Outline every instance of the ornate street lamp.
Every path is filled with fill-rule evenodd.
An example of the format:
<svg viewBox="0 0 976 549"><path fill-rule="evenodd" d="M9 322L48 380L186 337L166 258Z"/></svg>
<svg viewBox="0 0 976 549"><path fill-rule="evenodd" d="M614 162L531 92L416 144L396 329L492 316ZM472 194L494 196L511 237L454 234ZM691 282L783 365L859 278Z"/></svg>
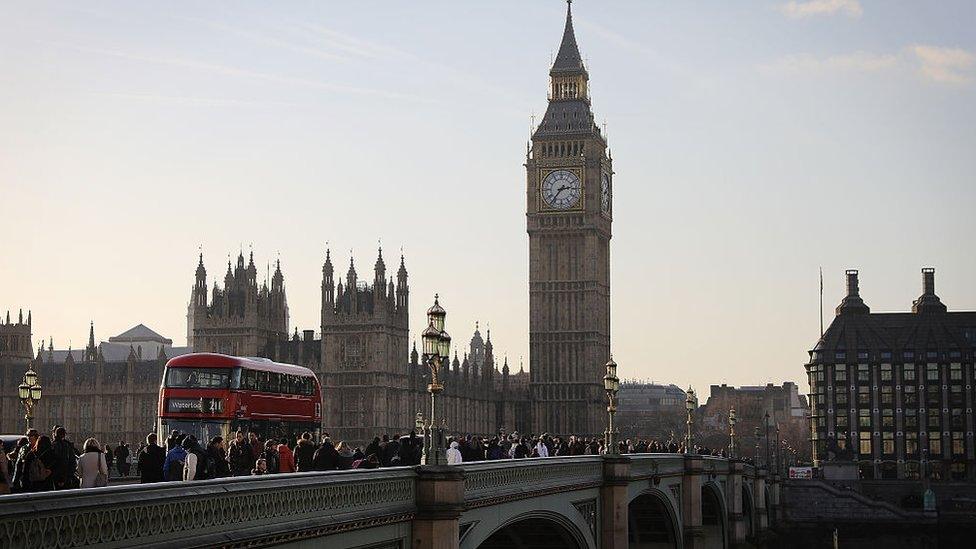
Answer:
<svg viewBox="0 0 976 549"><path fill-rule="evenodd" d="M605 389L608 399L608 405L607 409L609 417L609 422L605 437L606 443L605 454L610 455L617 455L619 451L616 440L617 431L614 425L614 417L616 410L616 396L619 390L619 379L617 375L617 364L613 361L612 356L606 365L606 373L603 379Z"/></svg>
<svg viewBox="0 0 976 549"><path fill-rule="evenodd" d="M18 388L18 395L25 408L25 419L28 431L31 429L31 421L33 418L33 410L36 403L41 399L42 393L42 388L38 381L38 375L33 369L33 364L31 363L24 375L22 382Z"/></svg>
<svg viewBox="0 0 976 549"><path fill-rule="evenodd" d="M436 404L436 396L443 391L443 386L439 381L438 377L443 361L449 358L451 338L444 328L446 312L439 304L437 293L433 305L427 312L429 323L427 328L423 331L422 336L425 363L431 371L431 381L427 388L431 396L431 409L430 420L426 423L423 461L424 465L447 465L447 460L444 445L444 432L443 425L437 425Z"/></svg>
<svg viewBox="0 0 976 549"><path fill-rule="evenodd" d="M761 434L760 427L754 427L755 445L754 464L757 468L761 466L760 453L760 448Z"/></svg>
<svg viewBox="0 0 976 549"><path fill-rule="evenodd" d="M765 460L764 464L768 471L771 459L770 450L769 432L770 428L770 417L768 411L765 411L763 418L764 431L765 439Z"/></svg>
<svg viewBox="0 0 976 549"><path fill-rule="evenodd" d="M729 435L730 439L729 444L729 458L735 458L735 426L738 421L734 407L731 407L728 415Z"/></svg>
<svg viewBox="0 0 976 549"><path fill-rule="evenodd" d="M692 432L693 418L692 414L698 405L697 397L693 388L690 385L686 395L686 401L687 417L686 424L687 428L685 448L685 453L689 454L692 453Z"/></svg>
<svg viewBox="0 0 976 549"><path fill-rule="evenodd" d="M782 473L781 460L781 452L780 433L780 429L777 422L775 426L776 439L775 450L775 463L777 475Z"/></svg>

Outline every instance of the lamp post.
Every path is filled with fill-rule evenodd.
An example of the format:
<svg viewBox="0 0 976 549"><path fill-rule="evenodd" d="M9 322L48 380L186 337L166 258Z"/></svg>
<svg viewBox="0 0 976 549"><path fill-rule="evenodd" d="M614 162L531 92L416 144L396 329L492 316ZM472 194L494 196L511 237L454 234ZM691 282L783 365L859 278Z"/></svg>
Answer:
<svg viewBox="0 0 976 549"><path fill-rule="evenodd" d="M685 448L685 453L688 454L692 453L692 438L693 412L697 407L698 402L697 397L693 388L690 385L686 395L686 402L687 417L686 424L687 428Z"/></svg>
<svg viewBox="0 0 976 549"><path fill-rule="evenodd" d="M607 430L605 434L606 445L605 454L610 455L617 455L619 451L616 440L617 431L614 425L614 417L616 410L616 398L619 388L619 379L617 375L617 364L613 361L612 356L606 365L606 373L603 379L605 389L608 399L608 405L607 409L609 417L609 421Z"/></svg>
<svg viewBox="0 0 976 549"><path fill-rule="evenodd" d="M431 371L431 380L427 390L431 396L431 409L430 420L426 423L423 461L423 465L447 465L447 460L443 443L444 435L443 427L437 424L436 403L436 396L443 391L443 385L439 382L438 375L443 362L449 358L451 337L444 329L446 311L439 305L437 293L433 305L427 311L429 323L427 328L423 331L422 336L425 363Z"/></svg>
<svg viewBox="0 0 976 549"><path fill-rule="evenodd" d="M763 418L764 433L765 443L765 465L768 471L770 465L770 447L769 440L770 418L768 411L765 411Z"/></svg>
<svg viewBox="0 0 976 549"><path fill-rule="evenodd" d="M735 426L738 421L734 407L731 407L728 415L729 435L730 439L729 444L729 458L735 458Z"/></svg>
<svg viewBox="0 0 976 549"><path fill-rule="evenodd" d="M33 413L34 405L41 399L42 393L42 388L38 381L38 375L33 369L33 364L31 363L24 375L22 382L18 388L18 395L25 408L25 419L28 431L31 429L31 422L33 418Z"/></svg>
<svg viewBox="0 0 976 549"><path fill-rule="evenodd" d="M755 443L754 464L757 468L761 466L760 453L760 446L761 436L760 427L756 426L754 429Z"/></svg>
<svg viewBox="0 0 976 549"><path fill-rule="evenodd" d="M775 429L776 436L775 453L775 458L776 470L777 474L782 474L782 461L781 459L782 455L780 437L780 429L777 422Z"/></svg>

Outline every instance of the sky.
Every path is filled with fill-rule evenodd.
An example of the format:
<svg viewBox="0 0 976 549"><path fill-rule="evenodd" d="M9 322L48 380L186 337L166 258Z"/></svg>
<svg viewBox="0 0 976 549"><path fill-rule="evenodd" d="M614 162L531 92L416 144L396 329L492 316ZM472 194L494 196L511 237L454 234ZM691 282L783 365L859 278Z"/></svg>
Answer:
<svg viewBox="0 0 976 549"><path fill-rule="evenodd" d="M467 342L476 321L490 328L495 350L516 369L528 350L528 283L524 156L531 120L545 111L548 70L562 34L566 5L558 0L380 2L2 2L0 11L0 310L32 309L35 339L53 337L56 348L85 345L90 320L100 341L142 322L181 345L198 249L202 249L211 284L225 272L227 257L253 249L261 275L280 256L293 327L319 330L321 270L327 246L341 274L352 250L359 276L369 280L380 242L391 273L402 248L411 279L411 339L425 326L424 312L439 291L455 343ZM823 268L826 323L843 295L844 269L860 268L861 295L873 311L904 311L920 293L920 268L935 266L937 292L951 310L976 310L976 153L976 3L847 0L674 2L577 0L573 5L576 34L590 74L594 113L606 125L615 168L612 256L612 350L623 378L692 385L705 394L709 384L761 384L804 379L802 365L819 335L818 268Z"/></svg>

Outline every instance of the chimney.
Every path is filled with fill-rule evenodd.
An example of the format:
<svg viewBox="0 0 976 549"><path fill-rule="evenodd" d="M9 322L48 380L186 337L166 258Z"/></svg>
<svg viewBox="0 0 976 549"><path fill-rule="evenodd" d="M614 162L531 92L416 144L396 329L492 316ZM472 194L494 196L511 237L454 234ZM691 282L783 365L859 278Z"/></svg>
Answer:
<svg viewBox="0 0 976 549"><path fill-rule="evenodd" d="M935 268L923 268L922 271L923 292L921 296L913 302L912 313L943 313L947 311L947 307L942 303L940 299L935 293Z"/></svg>
<svg viewBox="0 0 976 549"><path fill-rule="evenodd" d="M865 314L870 312L869 307L864 303L859 294L858 270L853 269L849 269L845 271L847 287L847 294L835 310L836 314L839 315L846 313L861 313Z"/></svg>
<svg viewBox="0 0 976 549"><path fill-rule="evenodd" d="M935 295L935 283L934 279L935 273L935 268L924 268L920 271L922 272L923 288L923 295Z"/></svg>
<svg viewBox="0 0 976 549"><path fill-rule="evenodd" d="M845 271L847 283L847 296L852 297L859 297L858 276L858 270L850 269Z"/></svg>

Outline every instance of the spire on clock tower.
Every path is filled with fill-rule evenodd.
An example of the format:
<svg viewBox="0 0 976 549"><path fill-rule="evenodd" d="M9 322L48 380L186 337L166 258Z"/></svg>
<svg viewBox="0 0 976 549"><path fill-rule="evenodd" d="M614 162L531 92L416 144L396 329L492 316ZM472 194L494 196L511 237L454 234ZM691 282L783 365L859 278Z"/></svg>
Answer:
<svg viewBox="0 0 976 549"><path fill-rule="evenodd" d="M583 62L576 39L572 19L571 2L568 2L565 26L559 49L550 71L549 104L541 122L533 135L533 139L551 137L586 134L599 136L600 132L590 108L590 99L588 87L588 73Z"/></svg>

